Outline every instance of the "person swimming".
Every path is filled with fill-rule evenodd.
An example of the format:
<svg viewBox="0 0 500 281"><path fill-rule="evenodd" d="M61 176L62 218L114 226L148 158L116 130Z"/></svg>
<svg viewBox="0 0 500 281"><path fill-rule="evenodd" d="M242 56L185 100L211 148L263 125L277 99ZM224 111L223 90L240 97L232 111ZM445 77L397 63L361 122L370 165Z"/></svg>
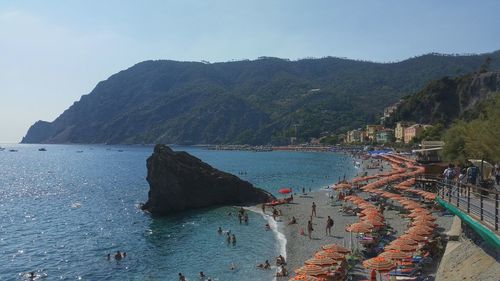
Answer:
<svg viewBox="0 0 500 281"><path fill-rule="evenodd" d="M123 258L121 252L119 251L117 251L114 257L116 261L117 260L121 260Z"/></svg>
<svg viewBox="0 0 500 281"><path fill-rule="evenodd" d="M217 231L219 233L217 234L222 234L223 231L221 227L219 227Z"/></svg>
<svg viewBox="0 0 500 281"><path fill-rule="evenodd" d="M266 260L263 264L259 264L255 267L265 269L270 269L271 267L271 266L268 260Z"/></svg>

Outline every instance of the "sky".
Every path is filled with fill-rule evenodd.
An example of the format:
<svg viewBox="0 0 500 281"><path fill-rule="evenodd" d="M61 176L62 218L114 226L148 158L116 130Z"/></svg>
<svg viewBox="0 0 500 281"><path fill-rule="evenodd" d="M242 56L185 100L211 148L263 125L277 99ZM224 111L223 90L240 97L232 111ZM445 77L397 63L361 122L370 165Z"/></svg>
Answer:
<svg viewBox="0 0 500 281"><path fill-rule="evenodd" d="M89 93L98 82L141 61L162 59L217 62L244 59L255 59L261 56L269 56L292 59L331 56L382 62L392 62L432 52L447 53L484 53L500 49L500 1L424 0L365 0L326 1L264 0L241 1L235 0L185 0L171 1L167 0L129 1L125 0L19 1L0 0L0 143L18 143L32 124L38 120L52 121L82 96Z"/></svg>

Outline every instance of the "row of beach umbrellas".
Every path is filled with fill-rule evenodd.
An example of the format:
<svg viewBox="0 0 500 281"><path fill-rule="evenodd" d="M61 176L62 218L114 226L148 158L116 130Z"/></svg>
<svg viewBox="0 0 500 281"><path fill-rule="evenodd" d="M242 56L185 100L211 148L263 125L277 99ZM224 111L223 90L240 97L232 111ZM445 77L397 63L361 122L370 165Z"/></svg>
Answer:
<svg viewBox="0 0 500 281"><path fill-rule="evenodd" d="M420 245L428 240L428 236L432 234L436 224L434 223L435 219L428 210L423 207L420 203L405 197L399 194L383 191L378 188L390 182L423 173L425 169L414 165L413 161L407 160L403 157L394 155L382 156L385 160L392 162L392 167L395 172L384 180L377 181L367 188L365 186L363 190L378 194L383 197L397 202L410 212L409 216L412 220L411 227L402 235L385 247L383 252L376 257L363 261L363 266L367 268L376 270L380 273L390 271L396 267L398 262L405 259L411 258ZM396 189L403 191L410 191L420 195L426 200L434 200L435 196L433 193L411 189L411 186L415 184L415 178L409 178L396 185ZM406 166L408 170L403 171L397 166Z"/></svg>

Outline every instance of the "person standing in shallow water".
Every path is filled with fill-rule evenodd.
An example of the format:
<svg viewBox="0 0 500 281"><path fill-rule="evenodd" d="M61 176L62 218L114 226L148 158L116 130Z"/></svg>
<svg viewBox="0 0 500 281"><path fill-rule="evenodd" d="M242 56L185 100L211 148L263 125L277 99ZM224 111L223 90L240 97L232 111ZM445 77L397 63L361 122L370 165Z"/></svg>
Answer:
<svg viewBox="0 0 500 281"><path fill-rule="evenodd" d="M316 211L316 205L314 201L312 204L312 211L311 216L317 217L315 216L317 216Z"/></svg>
<svg viewBox="0 0 500 281"><path fill-rule="evenodd" d="M186 281L186 280L185 276L181 273L179 273L179 281Z"/></svg>

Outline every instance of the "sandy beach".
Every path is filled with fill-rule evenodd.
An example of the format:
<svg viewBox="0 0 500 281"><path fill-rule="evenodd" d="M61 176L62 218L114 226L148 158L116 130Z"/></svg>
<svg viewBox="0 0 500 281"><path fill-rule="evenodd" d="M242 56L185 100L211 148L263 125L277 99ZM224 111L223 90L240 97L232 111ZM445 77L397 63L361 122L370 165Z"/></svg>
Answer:
<svg viewBox="0 0 500 281"><path fill-rule="evenodd" d="M304 265L304 261L312 257L316 251L320 249L322 245L333 243L337 243L346 247L350 247L350 233L344 230L346 226L360 220L357 216L346 215L341 212L341 204L343 203L329 197L332 193L331 189L326 189L310 192L306 194L294 194L294 203L279 206L275 209L281 210L283 215L278 218L278 230L284 234L287 240L286 248L287 258L287 267L290 272L299 267ZM384 212L384 216L388 225L390 225L395 232L394 237L401 235L406 230L409 219L401 218L399 210L392 210L389 208ZM446 231L451 227L452 217L446 216L440 216L437 212L433 215L437 218L438 230L442 232ZM369 271L364 269L359 263L351 272L355 280L360 280L368 277ZM313 201L316 204L317 216L313 218L313 227L312 240L307 237L307 223L311 216ZM359 174L367 173L372 174L383 172L378 169L367 169L367 166L372 164L371 160L364 162L360 169ZM326 236L326 220L329 215L334 221L334 225L332 229L331 235ZM296 218L297 224L288 225L292 217ZM368 193L362 192L357 195L366 198L368 197ZM384 165L386 169L391 167L388 165ZM270 213L270 209L266 210Z"/></svg>

